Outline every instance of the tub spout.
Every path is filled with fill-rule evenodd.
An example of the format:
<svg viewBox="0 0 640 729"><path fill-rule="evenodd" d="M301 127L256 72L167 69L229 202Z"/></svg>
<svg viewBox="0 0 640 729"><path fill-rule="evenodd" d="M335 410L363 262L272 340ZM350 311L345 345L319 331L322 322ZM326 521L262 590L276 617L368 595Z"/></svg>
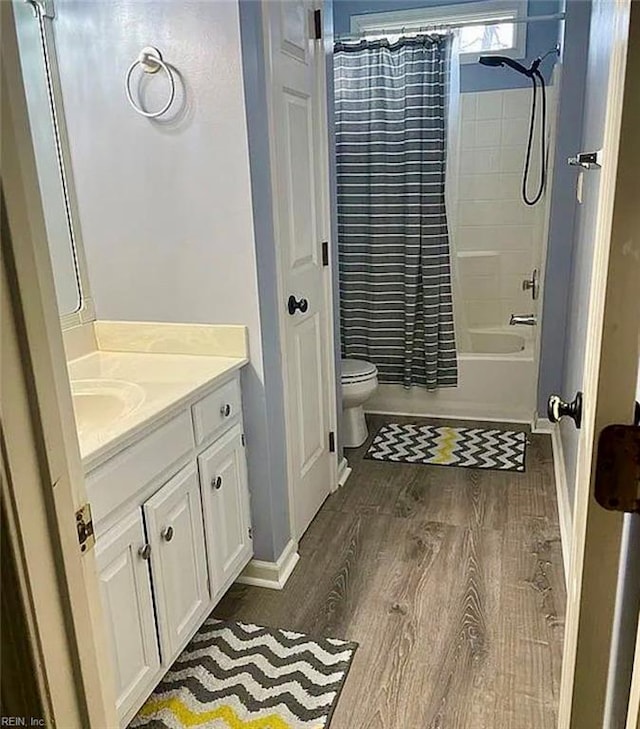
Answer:
<svg viewBox="0 0 640 729"><path fill-rule="evenodd" d="M534 326L537 325L537 316L534 314L519 315L517 314L511 314L510 322L509 323L511 326L518 325Z"/></svg>

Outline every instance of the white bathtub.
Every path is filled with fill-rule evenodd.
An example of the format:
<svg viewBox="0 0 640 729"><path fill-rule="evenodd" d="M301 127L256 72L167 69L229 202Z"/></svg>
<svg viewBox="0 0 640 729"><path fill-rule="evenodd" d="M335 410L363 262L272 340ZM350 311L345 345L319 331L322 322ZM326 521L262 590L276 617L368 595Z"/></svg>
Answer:
<svg viewBox="0 0 640 729"><path fill-rule="evenodd" d="M400 385L380 385L377 392L364 406L367 412L483 420L505 420L531 423L535 410L535 393L536 377L531 340L516 332L496 330L476 330L469 332L471 345L476 351L460 353L458 357L459 378L457 388L445 388L431 392L419 387L407 389ZM485 351L490 347L494 348L492 352Z"/></svg>
<svg viewBox="0 0 640 729"><path fill-rule="evenodd" d="M524 336L514 332L508 332L488 330L470 330L468 334L470 346L470 352L476 354L515 354L526 350L527 341Z"/></svg>

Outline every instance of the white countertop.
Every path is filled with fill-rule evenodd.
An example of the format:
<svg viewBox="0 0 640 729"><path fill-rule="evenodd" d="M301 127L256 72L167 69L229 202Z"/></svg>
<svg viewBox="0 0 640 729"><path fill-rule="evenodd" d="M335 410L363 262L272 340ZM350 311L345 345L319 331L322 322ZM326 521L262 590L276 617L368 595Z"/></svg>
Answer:
<svg viewBox="0 0 640 729"><path fill-rule="evenodd" d="M74 401L81 457L84 465L93 467L117 450L119 446L150 426L152 421L180 408L225 379L248 362L248 358L200 355L135 352L118 352L96 351L67 363ZM84 395L89 395L79 407L78 402ZM118 396L112 398L110 392Z"/></svg>

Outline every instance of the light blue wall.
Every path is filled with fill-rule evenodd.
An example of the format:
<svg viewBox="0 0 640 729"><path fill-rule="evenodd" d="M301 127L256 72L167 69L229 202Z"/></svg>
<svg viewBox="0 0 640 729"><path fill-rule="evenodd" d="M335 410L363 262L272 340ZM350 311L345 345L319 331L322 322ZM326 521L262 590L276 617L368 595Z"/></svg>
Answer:
<svg viewBox="0 0 640 729"><path fill-rule="evenodd" d="M283 368L278 337L277 253L273 227L266 89L261 9L260 4L251 0L240 0L239 5L243 71L249 148L254 227L264 375L264 388L254 394L253 400L261 405L259 410L254 406L254 419L260 416L260 428L266 439L252 489L252 517L254 525L254 550L257 558L269 561L276 560L290 539L288 503L286 438L284 404ZM252 444L248 443L248 453L252 452Z"/></svg>
<svg viewBox="0 0 640 729"><path fill-rule="evenodd" d="M429 7L434 7L465 3L473 3L479 0L334 0L334 25L336 35L350 33L350 19L352 15ZM460 84L462 92L494 90L529 86L531 81L509 69L484 67L476 64L462 64ZM527 32L527 59L530 61L554 47L558 39L558 21L544 21L529 24ZM529 0L528 9L528 16L550 15L560 11L561 0ZM553 61L550 57L542 67L548 81L553 67Z"/></svg>
<svg viewBox="0 0 640 729"><path fill-rule="evenodd" d="M581 150L585 89L586 62L589 42L590 1L572 0L567 3L565 37L562 50L562 74L558 108L555 161L553 175L542 323L538 409L540 415L546 415L546 405L549 394L556 393L572 398L574 393L562 393L567 343L568 312L575 255L574 238L577 207L576 196L576 171L565 163L567 158Z"/></svg>

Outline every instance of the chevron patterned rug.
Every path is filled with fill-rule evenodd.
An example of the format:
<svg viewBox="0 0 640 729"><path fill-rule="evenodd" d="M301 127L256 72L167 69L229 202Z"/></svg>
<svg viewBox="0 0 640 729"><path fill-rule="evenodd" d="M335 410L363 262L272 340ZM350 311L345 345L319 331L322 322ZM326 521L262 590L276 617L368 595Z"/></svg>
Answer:
<svg viewBox="0 0 640 729"><path fill-rule="evenodd" d="M505 431L489 429L390 423L382 426L377 432L364 458L382 461L449 466L507 471L524 472L527 440L527 433L518 431Z"/></svg>
<svg viewBox="0 0 640 729"><path fill-rule="evenodd" d="M194 726L200 729L321 729L327 728L358 644L334 639L314 640L305 635L283 630L275 630L244 623L220 621L210 618L201 628L134 719L130 727L149 729L181 729Z"/></svg>

